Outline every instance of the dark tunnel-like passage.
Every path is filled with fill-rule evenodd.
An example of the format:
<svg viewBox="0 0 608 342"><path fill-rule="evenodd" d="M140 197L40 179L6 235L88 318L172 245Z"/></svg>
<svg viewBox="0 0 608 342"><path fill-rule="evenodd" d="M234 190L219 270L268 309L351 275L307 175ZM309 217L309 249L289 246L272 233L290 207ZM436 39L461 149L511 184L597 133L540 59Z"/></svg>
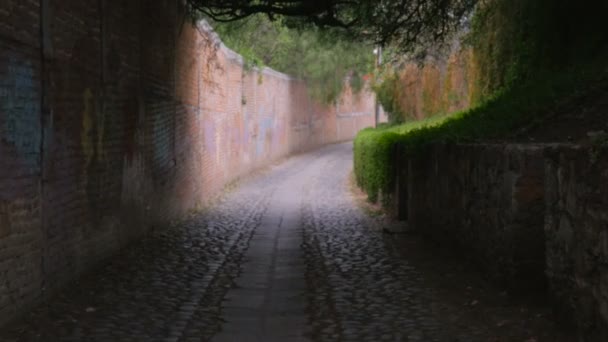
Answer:
<svg viewBox="0 0 608 342"><path fill-rule="evenodd" d="M61 292L55 297L0 333L0 340L35 341L191 341L373 341L490 341L498 335L505 340L522 340L532 335L555 341L566 341L547 320L543 307L528 307L525 312L466 271L466 267L432 256L438 249L419 243L402 244L377 230L377 222L359 207L351 182L352 144L339 144L294 157L242 182L236 190L226 193L208 209L171 226L156 230Z"/></svg>

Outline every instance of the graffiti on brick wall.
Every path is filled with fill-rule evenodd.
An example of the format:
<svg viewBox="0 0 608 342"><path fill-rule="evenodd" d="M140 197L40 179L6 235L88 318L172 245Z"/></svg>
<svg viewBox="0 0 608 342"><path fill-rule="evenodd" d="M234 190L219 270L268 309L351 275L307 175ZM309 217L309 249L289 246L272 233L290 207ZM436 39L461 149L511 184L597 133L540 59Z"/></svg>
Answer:
<svg viewBox="0 0 608 342"><path fill-rule="evenodd" d="M4 75L0 81L0 114L1 122L0 135L3 143L10 145L16 152L18 157L26 168L36 168L39 162L39 153L41 138L40 113L40 98L38 85L33 66L29 61L9 55L8 62L0 72Z"/></svg>
<svg viewBox="0 0 608 342"><path fill-rule="evenodd" d="M172 144L171 124L169 120L173 114L171 111L164 110L155 116L152 127L153 145L153 155L155 162L155 166L164 169L170 167L173 153Z"/></svg>
<svg viewBox="0 0 608 342"><path fill-rule="evenodd" d="M105 173L107 166L107 159L105 154L104 137L106 122L103 114L97 110L96 99L93 91L89 88L85 88L81 95L82 103L82 118L80 136L83 155L83 171L82 178L83 186L87 196L91 218L91 223L98 224L97 216L101 214L101 209L106 195L103 188Z"/></svg>
<svg viewBox="0 0 608 342"><path fill-rule="evenodd" d="M125 149L125 156L128 163L132 162L136 154L138 137L140 131L138 128L138 114L141 109L139 105L144 106L140 102L141 99L136 96L132 96L129 101L126 102L123 109L124 125Z"/></svg>
<svg viewBox="0 0 608 342"><path fill-rule="evenodd" d="M274 133L272 139L272 144L273 150L277 150L279 149L287 143L286 139L284 123L284 120L280 119L278 119L275 126Z"/></svg>
<svg viewBox="0 0 608 342"><path fill-rule="evenodd" d="M41 234L40 221L44 220L49 238L34 247L45 251L44 264L53 265L45 276L51 285L74 274L73 265L90 265L113 252L125 241L142 233L146 227L176 217L197 202L205 202L228 181L291 153L314 147L336 138L328 133L322 136L310 129L312 112L326 110L314 106L303 81L293 81L274 73L256 74L240 83L232 76L248 71L233 69L236 58L227 58L219 44L205 33L174 35L183 29L171 21L180 17L171 12L141 10L141 5L129 5L129 16L115 16L114 2L107 2L107 11L81 11L76 1L55 1L57 25L45 35L57 45L49 54L49 108L58 111L48 126L41 127L41 88L40 57L35 33L31 44L12 44L31 33L31 24L24 21L22 26L0 38L0 160L0 238L14 234L22 241L25 233ZM27 248L14 248L19 253L15 259L25 266L23 276L15 275L18 284L36 270L41 258ZM198 116L185 130L176 113L176 100L179 105L195 107ZM38 171L43 136L48 144L44 173L49 181L42 182ZM193 60L166 53L168 43L193 53L194 64L186 65ZM141 26L152 22L164 23L158 29L160 39L141 34ZM34 303L35 296L25 293L8 308L11 313L22 305ZM333 113L324 116L318 127L335 127ZM139 20L140 13L161 16L161 20ZM23 8L38 13L38 3L24 2ZM118 226L113 217L124 219L121 229L107 229ZM34 255L35 264L24 259L28 253ZM41 215L40 204L53 215ZM99 23L112 22L100 32ZM106 18L96 18L101 12L111 14ZM146 47L143 56L135 47ZM237 114L240 100L244 114ZM15 183L16 176L29 176ZM181 153L179 163L175 159L177 150ZM45 190L40 198L40 185ZM43 284L37 277L33 283ZM189 77L182 77L185 69Z"/></svg>
<svg viewBox="0 0 608 342"><path fill-rule="evenodd" d="M241 149L243 148L244 130L244 121L242 116L243 115L239 114L235 116L230 128L231 141L233 145L233 153L240 154Z"/></svg>
<svg viewBox="0 0 608 342"><path fill-rule="evenodd" d="M264 117L259 120L258 125L258 131L256 143L256 154L258 157L264 155L271 147L273 134L274 122L274 117Z"/></svg>
<svg viewBox="0 0 608 342"><path fill-rule="evenodd" d="M10 235L11 231L10 218L9 220L10 214L9 205L7 201L1 201L0 199L0 239L9 235Z"/></svg>
<svg viewBox="0 0 608 342"><path fill-rule="evenodd" d="M208 155L215 155L216 151L216 147L215 126L214 122L210 121L204 121L204 145L206 152L207 150Z"/></svg>
<svg viewBox="0 0 608 342"><path fill-rule="evenodd" d="M95 110L95 99L93 93L89 87L83 91L82 98L83 110L82 117L81 144L85 159L85 169L88 169L94 159L100 160L104 159L103 147L104 121L104 117Z"/></svg>
<svg viewBox="0 0 608 342"><path fill-rule="evenodd" d="M175 104L166 94L156 93L150 88L144 100L145 111L144 130L144 138L147 158L151 164L150 169L152 175L156 181L165 184L167 175L175 165L174 152L174 128Z"/></svg>
<svg viewBox="0 0 608 342"><path fill-rule="evenodd" d="M243 114L243 118L242 122L243 126L243 133L242 148L247 151L247 146L250 146L251 140L251 133L252 129L250 125L249 115L246 109Z"/></svg>

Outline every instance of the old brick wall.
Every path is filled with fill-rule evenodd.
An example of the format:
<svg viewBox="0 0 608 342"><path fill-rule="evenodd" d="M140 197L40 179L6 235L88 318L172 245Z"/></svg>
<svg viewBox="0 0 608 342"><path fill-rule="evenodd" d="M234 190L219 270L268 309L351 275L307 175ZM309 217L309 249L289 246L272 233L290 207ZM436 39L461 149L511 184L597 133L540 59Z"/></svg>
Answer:
<svg viewBox="0 0 608 342"><path fill-rule="evenodd" d="M475 82L476 78L476 66L471 48L462 47L456 39L448 51L430 53L423 62L406 60L396 72L398 86L393 91L393 96L400 110L408 121L422 119L436 115L444 115L469 108L477 91Z"/></svg>
<svg viewBox="0 0 608 342"><path fill-rule="evenodd" d="M39 35L40 27L40 10L38 1L6 0L0 7L0 156L1 160L0 171L0 317L6 317L14 313L23 298L34 299L40 296L41 263L43 251L43 239L41 233L41 191L40 182L41 162L40 145L42 140L41 117L41 68ZM23 29L23 22L30 22L27 30Z"/></svg>
<svg viewBox="0 0 608 342"><path fill-rule="evenodd" d="M177 0L149 1L89 0L3 0L0 6L0 324L15 316L137 237L154 228L159 228L193 208L199 207L219 192L227 182L289 154L325 144L352 138L359 129L373 125L373 96L368 92L353 95L348 89L337 104L327 107L310 100L305 83L269 69L245 70L240 56L224 47L205 24L192 25Z"/></svg>
<svg viewBox="0 0 608 342"><path fill-rule="evenodd" d="M201 44L208 47L209 58L204 58L200 83L202 88L201 99L202 128L205 149L202 153L202 164L207 167L202 171L204 188L221 187L226 182L287 154L304 151L324 144L352 139L359 130L374 125L373 111L374 97L368 92L353 94L348 86L334 105L324 105L314 102L309 95L305 82L267 68L247 70L243 67L242 57L225 47L214 34L206 34L210 28L204 23L197 29L203 32Z"/></svg>

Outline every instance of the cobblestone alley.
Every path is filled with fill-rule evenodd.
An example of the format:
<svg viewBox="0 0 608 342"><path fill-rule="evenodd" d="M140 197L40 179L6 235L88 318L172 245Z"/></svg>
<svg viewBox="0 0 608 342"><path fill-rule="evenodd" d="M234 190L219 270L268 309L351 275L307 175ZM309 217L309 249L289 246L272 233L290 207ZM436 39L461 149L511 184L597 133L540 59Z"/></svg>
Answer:
<svg viewBox="0 0 608 342"><path fill-rule="evenodd" d="M347 143L327 147L317 151L293 157L252 177L227 193L210 208L166 229L159 229L72 284L55 296L0 331L0 341L523 341L569 341L557 333L542 306L513 304L499 290L477 289L479 281L465 275L448 278L451 262L444 265L402 252L410 246L380 232L377 218L371 217L358 205L349 184L352 161L352 144Z"/></svg>

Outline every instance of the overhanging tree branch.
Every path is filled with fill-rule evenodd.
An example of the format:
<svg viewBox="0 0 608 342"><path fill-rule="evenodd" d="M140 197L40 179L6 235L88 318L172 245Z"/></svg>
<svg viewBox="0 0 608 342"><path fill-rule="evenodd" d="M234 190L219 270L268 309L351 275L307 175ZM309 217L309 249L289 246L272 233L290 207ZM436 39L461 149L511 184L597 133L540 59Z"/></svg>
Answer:
<svg viewBox="0 0 608 342"><path fill-rule="evenodd" d="M277 16L296 17L321 27L338 27L352 32L355 36L386 45L391 44L403 50L407 50L424 41L438 41L448 36L459 26L462 20L472 9L479 0L364 0L360 1L342 0L186 0L191 9L219 22L228 22L242 19L258 13L266 14L271 20Z"/></svg>

